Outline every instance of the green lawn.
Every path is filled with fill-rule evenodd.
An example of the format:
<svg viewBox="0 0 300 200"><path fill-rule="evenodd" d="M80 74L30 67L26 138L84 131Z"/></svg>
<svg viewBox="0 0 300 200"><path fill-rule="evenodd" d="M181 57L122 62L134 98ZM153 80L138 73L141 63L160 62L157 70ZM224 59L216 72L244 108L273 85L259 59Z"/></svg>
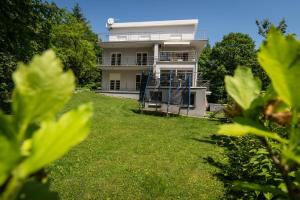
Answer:
<svg viewBox="0 0 300 200"><path fill-rule="evenodd" d="M149 115L141 115L132 111L138 107L137 101L132 100L112 98L89 92L76 93L70 103L66 107L66 111L84 102L94 102L94 115L92 129L88 138L65 156L50 167L51 171L49 176L51 190L59 193L60 199L194 199L209 200L218 199L223 193L223 184L213 175L217 170L206 162L204 158L211 156L222 159L223 151L216 145L200 142L194 139L204 139L216 131L217 122L194 118L180 117L165 117Z"/></svg>

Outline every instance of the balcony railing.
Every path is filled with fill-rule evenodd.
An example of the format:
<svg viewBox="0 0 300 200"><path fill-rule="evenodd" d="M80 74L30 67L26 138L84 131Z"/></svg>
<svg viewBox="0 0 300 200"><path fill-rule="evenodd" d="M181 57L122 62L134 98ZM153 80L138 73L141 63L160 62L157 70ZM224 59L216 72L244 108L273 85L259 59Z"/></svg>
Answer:
<svg viewBox="0 0 300 200"><path fill-rule="evenodd" d="M197 58L196 55L195 51L160 51L159 57L159 61L164 62L195 62Z"/></svg>
<svg viewBox="0 0 300 200"><path fill-rule="evenodd" d="M155 32L130 32L110 33L102 33L98 34L99 38L102 42L117 41L157 41L161 40L174 41L197 40L208 40L207 32L203 30L198 30L195 34L193 33L179 33L173 32L175 33Z"/></svg>
<svg viewBox="0 0 300 200"><path fill-rule="evenodd" d="M149 66L153 65L154 61L154 57L152 56L143 57L137 58L137 56L124 56L113 58L110 56L102 57L102 63L99 63L100 66L117 66L115 67L122 66Z"/></svg>

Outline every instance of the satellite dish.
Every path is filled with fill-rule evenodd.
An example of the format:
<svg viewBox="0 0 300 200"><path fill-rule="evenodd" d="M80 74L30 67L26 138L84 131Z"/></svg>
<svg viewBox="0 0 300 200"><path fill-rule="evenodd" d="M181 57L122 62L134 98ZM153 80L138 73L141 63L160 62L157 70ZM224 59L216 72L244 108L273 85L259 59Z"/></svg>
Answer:
<svg viewBox="0 0 300 200"><path fill-rule="evenodd" d="M112 25L114 22L114 18L109 18L107 21L108 26L109 25Z"/></svg>

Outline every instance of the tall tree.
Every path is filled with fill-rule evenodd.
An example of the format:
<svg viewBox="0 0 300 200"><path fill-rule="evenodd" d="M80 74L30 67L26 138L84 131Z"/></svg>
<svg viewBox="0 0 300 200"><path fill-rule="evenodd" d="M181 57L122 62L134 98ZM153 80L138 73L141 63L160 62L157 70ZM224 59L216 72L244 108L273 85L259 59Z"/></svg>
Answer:
<svg viewBox="0 0 300 200"><path fill-rule="evenodd" d="M258 34L265 38L266 38L267 34L268 34L271 27L274 26L275 26L277 30L278 30L282 33L285 34L287 31L287 25L285 19L282 19L276 27L273 23L271 23L269 19L264 19L260 21L258 20L256 20L256 24L258 28Z"/></svg>
<svg viewBox="0 0 300 200"><path fill-rule="evenodd" d="M87 21L83 14L81 9L78 3L76 3L72 10L72 15L79 21L84 22L82 23L87 23Z"/></svg>
<svg viewBox="0 0 300 200"><path fill-rule="evenodd" d="M271 28L271 27L275 27L278 30L283 34L286 34L287 32L287 25L285 19L282 19L278 24L278 25L273 24L269 19L264 19L260 21L258 20L256 20L256 24L258 29L258 34L262 36L265 39ZM255 68L253 72L257 76L262 80L262 85L263 89L266 89L270 82L270 80L263 68L259 66ZM266 42L265 40L264 42Z"/></svg>
<svg viewBox="0 0 300 200"><path fill-rule="evenodd" d="M258 65L257 62L256 55L255 44L253 40L249 35L241 33L230 33L224 36L222 42L217 42L213 48L207 47L204 51L200 57L199 62L199 70L202 74L204 79L207 79L211 81L210 90L211 88L212 94L208 98L210 102L220 102L224 103L227 102L227 95L225 91L224 83L224 79L225 75L232 75L236 67L240 65L246 65L254 68Z"/></svg>
<svg viewBox="0 0 300 200"><path fill-rule="evenodd" d="M76 77L78 85L84 85L92 81L91 77L92 77L96 74L92 72L96 70L96 57L93 44L86 36L86 27L83 23L78 21L75 17L66 12L60 23L54 26L51 34L51 46L55 51L62 61L64 65L65 69L72 69Z"/></svg>
<svg viewBox="0 0 300 200"><path fill-rule="evenodd" d="M28 62L34 54L38 54L50 47L50 35L52 24L58 14L59 10L55 4L39 0L2 0L0 8L0 107L3 107L3 101L7 99L13 87L11 76L16 67L16 62L19 61Z"/></svg>

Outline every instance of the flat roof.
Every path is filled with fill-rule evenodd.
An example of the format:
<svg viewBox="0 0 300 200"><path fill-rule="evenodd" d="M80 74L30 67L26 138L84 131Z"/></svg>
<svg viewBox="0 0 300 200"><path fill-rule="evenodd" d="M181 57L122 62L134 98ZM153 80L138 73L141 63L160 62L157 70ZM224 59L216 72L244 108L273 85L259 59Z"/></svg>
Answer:
<svg viewBox="0 0 300 200"><path fill-rule="evenodd" d="M100 42L100 47L105 48L132 48L149 47L153 47L154 44L157 44L174 46L178 45L179 46L191 46L193 47L202 49L203 48L207 45L208 41L209 40L197 40L181 41L175 42L177 41L163 41L159 40L161 41L116 41ZM186 42L187 43L182 43L182 42Z"/></svg>
<svg viewBox="0 0 300 200"><path fill-rule="evenodd" d="M107 25L108 27L113 28L123 28L146 27L154 27L165 26L169 26L188 25L192 25L197 26L198 22L198 19L187 19L185 20L171 20L157 21L153 21L135 22L130 22L114 23L110 25Z"/></svg>

